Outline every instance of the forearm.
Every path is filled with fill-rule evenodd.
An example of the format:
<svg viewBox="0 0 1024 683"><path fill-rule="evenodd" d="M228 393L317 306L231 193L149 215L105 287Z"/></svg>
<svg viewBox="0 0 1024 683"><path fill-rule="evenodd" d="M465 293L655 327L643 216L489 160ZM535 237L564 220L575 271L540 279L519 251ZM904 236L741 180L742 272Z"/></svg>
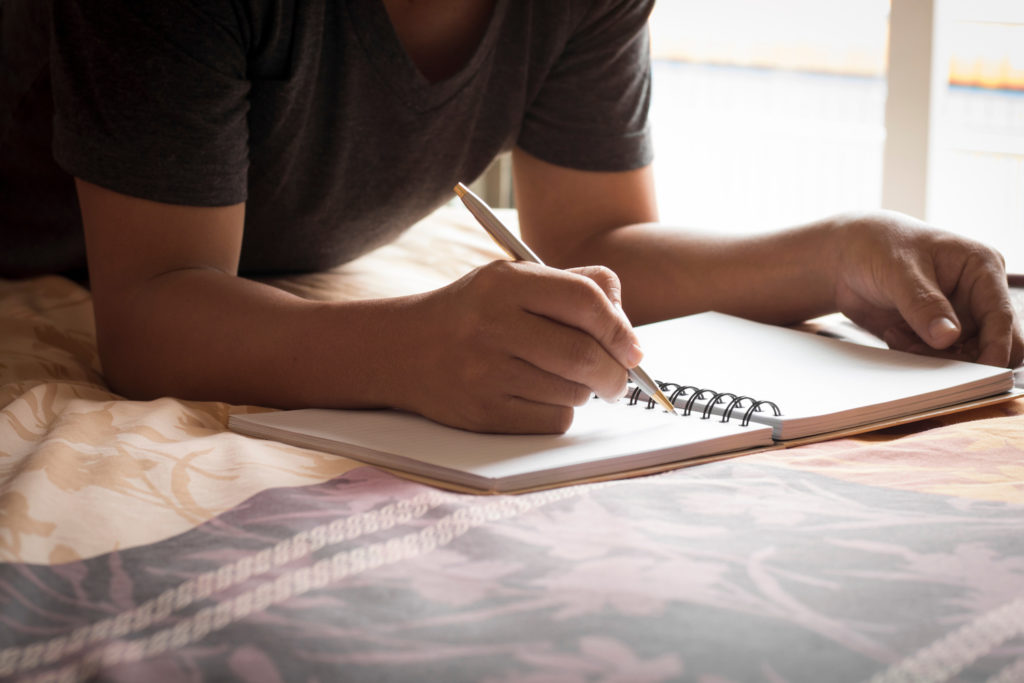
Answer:
<svg viewBox="0 0 1024 683"><path fill-rule="evenodd" d="M132 398L174 397L282 407L371 407L393 405L405 370L402 365L410 355L401 345L412 343L407 325L416 323L410 313L412 298L343 303L310 302L269 286L209 269L186 269L164 274L118 294L97 291L96 304L99 342L104 371L114 389Z"/></svg>
<svg viewBox="0 0 1024 683"><path fill-rule="evenodd" d="M564 268L583 263L603 264L619 274L624 308L635 324L706 310L716 310L777 324L791 323L838 310L894 348L940 353L996 365L1017 365L1024 356L1024 343L1007 290L1003 259L988 247L896 212L880 210L844 213L812 224L764 235L733 237L658 226L652 169L648 167L617 173L588 172L559 167L517 150L513 157L521 229L528 242L548 264Z"/></svg>
<svg viewBox="0 0 1024 683"><path fill-rule="evenodd" d="M524 237L548 264L563 268L587 264L603 264L616 272L622 282L624 306L631 319L637 323L674 317L703 310L716 310L776 323L790 323L835 309L835 271L840 255L835 252L835 231L857 216L850 214L772 234L742 237L721 235L684 228L655 225L657 208L651 167L616 173L587 172L556 166L517 149L513 157L520 224Z"/></svg>
<svg viewBox="0 0 1024 683"><path fill-rule="evenodd" d="M624 307L635 324L707 310L715 310L773 323L791 323L835 310L834 275L839 255L834 253L833 229L846 218L840 217L764 235L724 236L683 228L652 224L633 225L602 232L564 250L544 257L564 268L578 262L599 263L613 269L622 280Z"/></svg>

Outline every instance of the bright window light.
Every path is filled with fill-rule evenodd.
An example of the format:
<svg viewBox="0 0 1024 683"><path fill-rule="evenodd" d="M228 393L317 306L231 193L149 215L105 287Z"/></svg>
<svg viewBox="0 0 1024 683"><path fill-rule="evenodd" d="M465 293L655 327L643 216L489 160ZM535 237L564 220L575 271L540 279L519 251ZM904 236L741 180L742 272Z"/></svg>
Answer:
<svg viewBox="0 0 1024 683"><path fill-rule="evenodd" d="M652 110L656 149L655 166L662 217L665 222L724 231L753 231L798 223L848 209L881 207L882 201L890 0L774 0L663 0L656 4L650 28L655 65ZM929 148L928 201L924 217L933 224L979 238L1002 250L1012 271L1024 272L1024 3L1019 0L945 0L940 25L948 68L947 83L931 114L937 131Z"/></svg>

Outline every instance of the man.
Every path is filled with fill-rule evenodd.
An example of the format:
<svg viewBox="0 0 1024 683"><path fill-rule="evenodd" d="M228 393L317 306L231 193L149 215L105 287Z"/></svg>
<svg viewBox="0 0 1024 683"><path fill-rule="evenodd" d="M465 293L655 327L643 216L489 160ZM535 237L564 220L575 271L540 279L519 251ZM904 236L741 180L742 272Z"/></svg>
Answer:
<svg viewBox="0 0 1024 683"><path fill-rule="evenodd" d="M651 3L626 0L349 0L220 0L212 2L57 0L53 16L54 154L63 174L75 177L104 372L113 388L132 398L172 396L284 407L394 407L467 429L514 432L562 431L591 392L614 399L642 355L628 321L642 322L711 309L781 324L840 309L897 348L945 352L995 365L1017 365L1024 354L998 253L894 213L850 213L767 236L728 239L657 225L647 122L650 76L645 23ZM552 268L516 263L492 263L437 291L394 299L323 303L303 300L238 275L330 267L384 242L449 198L452 184L478 175L496 153L511 147L522 236ZM4 22L25 0L4 0Z"/></svg>

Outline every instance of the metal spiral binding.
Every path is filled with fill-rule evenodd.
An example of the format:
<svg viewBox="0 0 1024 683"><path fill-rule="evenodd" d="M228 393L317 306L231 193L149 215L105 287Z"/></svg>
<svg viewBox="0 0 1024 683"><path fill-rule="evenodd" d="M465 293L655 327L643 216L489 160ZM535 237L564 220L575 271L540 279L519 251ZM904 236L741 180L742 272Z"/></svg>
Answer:
<svg viewBox="0 0 1024 683"><path fill-rule="evenodd" d="M748 426L754 412L761 412L762 408L770 408L775 416L781 416L781 410L773 401L760 400L747 396L742 396L729 392L717 392L711 389L673 383L657 381L659 388L666 393L669 401L675 405L677 400L686 397L686 401L682 409L682 415L687 416L692 413L695 403L699 400L707 400L702 411L701 419L710 419L716 406L728 400L720 421L724 423L729 422L737 409L743 409L743 401L749 402L743 413L741 426ZM632 406L638 404L643 393L639 387L634 387L627 395L627 404ZM654 409L657 403L647 396L646 409Z"/></svg>

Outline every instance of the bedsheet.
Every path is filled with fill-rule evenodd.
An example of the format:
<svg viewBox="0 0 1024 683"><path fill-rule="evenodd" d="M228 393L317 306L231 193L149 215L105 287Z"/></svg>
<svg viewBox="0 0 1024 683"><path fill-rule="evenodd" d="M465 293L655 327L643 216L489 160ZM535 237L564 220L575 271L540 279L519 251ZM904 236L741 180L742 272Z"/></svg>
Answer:
<svg viewBox="0 0 1024 683"><path fill-rule="evenodd" d="M225 428L228 415L256 407L164 399L127 401L107 388L97 358L89 292L67 279L0 280L0 678L21 680L468 681L1024 681L1024 402L1018 401L865 435L738 458L646 477L566 487L516 496L472 496L435 489L344 458L235 435ZM277 285L308 297L388 296L437 287L500 254L461 211L442 210L394 244L333 272L274 281Z"/></svg>

